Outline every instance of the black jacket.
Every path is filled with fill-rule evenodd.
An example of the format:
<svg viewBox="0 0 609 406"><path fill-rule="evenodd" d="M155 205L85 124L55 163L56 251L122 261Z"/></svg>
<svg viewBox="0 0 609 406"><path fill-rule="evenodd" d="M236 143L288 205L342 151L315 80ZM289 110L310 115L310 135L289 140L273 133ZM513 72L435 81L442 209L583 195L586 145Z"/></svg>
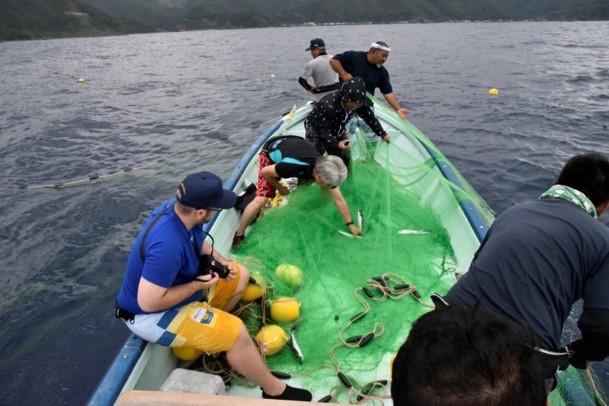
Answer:
<svg viewBox="0 0 609 406"><path fill-rule="evenodd" d="M305 120L305 126L314 128L318 134L324 133L341 141L347 138L345 131L346 123L352 118L353 114L357 114L381 139L386 133L371 108L372 104L365 95L365 85L361 79L357 77L348 82L343 82L339 90L325 96L318 101L311 112ZM350 100L363 102L365 104L356 110L348 112L344 109L342 102L346 100Z"/></svg>

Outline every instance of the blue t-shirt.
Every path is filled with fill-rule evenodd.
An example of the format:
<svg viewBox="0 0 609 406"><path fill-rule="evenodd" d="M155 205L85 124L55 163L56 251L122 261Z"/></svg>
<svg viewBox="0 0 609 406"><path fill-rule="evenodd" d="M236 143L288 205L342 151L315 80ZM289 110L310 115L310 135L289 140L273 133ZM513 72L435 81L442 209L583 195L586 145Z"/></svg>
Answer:
<svg viewBox="0 0 609 406"><path fill-rule="evenodd" d="M117 300L120 307L135 314L147 313L137 304L137 295L139 283L141 277L156 285L167 288L189 282L198 275L199 256L203 239L202 226L196 226L189 232L174 211L175 200L168 200L154 210L140 231L132 247L128 260L124 278ZM144 243L144 260L142 260L140 248L143 236L150 225L164 210L149 232ZM202 291L198 291L175 307L202 299L203 295Z"/></svg>
<svg viewBox="0 0 609 406"><path fill-rule="evenodd" d="M392 88L387 70L382 66L378 66L367 61L367 52L361 51L348 51L341 54L336 55L332 58L339 60L344 69L353 76L361 77L365 82L367 92L374 94L375 89L379 88L382 94L387 94L392 93Z"/></svg>
<svg viewBox="0 0 609 406"><path fill-rule="evenodd" d="M533 329L539 335L547 349L559 349L562 329L574 302L582 298L585 308L609 309L609 229L578 206L568 201L552 199L530 201L514 206L498 216L474 258L469 270L455 285L447 295L448 302L472 305L478 303L492 311L505 315Z"/></svg>

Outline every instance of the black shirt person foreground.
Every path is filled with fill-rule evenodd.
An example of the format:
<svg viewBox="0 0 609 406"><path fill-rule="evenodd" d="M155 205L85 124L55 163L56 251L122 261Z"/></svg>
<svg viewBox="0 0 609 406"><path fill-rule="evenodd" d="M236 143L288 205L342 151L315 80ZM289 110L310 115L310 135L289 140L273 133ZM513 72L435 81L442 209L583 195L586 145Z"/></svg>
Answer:
<svg viewBox="0 0 609 406"><path fill-rule="evenodd" d="M447 302L472 306L479 305L530 328L537 334L537 344L541 350L564 351L572 365L584 369L589 361L600 361L609 356L609 229L596 219L609 207L609 160L603 155L592 153L573 157L566 163L554 185L537 200L516 205L498 216L476 254L468 272L459 280L446 296ZM573 304L583 298L583 312L577 323L583 337L571 343L564 350L560 346L560 338L564 322L568 317ZM547 373L552 378L558 363L549 366Z"/></svg>
<svg viewBox="0 0 609 406"><path fill-rule="evenodd" d="M515 322L491 312L479 306L473 308L454 304L449 306L439 304L436 309L422 316L414 323L407 339L400 349L393 363L391 392L394 406L425 406L429 405L456 406L516 405L539 406L546 405L543 370L534 349L535 338L532 332Z"/></svg>

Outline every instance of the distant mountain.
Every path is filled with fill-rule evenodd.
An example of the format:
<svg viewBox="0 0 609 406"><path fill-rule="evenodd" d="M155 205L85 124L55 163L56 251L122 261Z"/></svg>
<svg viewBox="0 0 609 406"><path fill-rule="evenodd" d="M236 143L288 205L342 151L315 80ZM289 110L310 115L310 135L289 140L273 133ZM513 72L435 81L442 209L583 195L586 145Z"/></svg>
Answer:
<svg viewBox="0 0 609 406"><path fill-rule="evenodd" d="M30 39L52 37L88 35L99 35L117 33L125 33L139 30L139 27L127 27L114 17L104 13L97 8L88 6L77 1L69 0L0 0L0 40Z"/></svg>
<svg viewBox="0 0 609 406"><path fill-rule="evenodd" d="M348 22L444 21L456 20L609 20L609 0L348 0L131 0L0 0L0 40L129 33L133 32L170 31L189 29L272 26L290 24Z"/></svg>
<svg viewBox="0 0 609 406"><path fill-rule="evenodd" d="M186 6L189 0L77 0L82 3L95 8L114 18L116 20L133 27L140 27L140 31L158 31L175 30L187 9Z"/></svg>

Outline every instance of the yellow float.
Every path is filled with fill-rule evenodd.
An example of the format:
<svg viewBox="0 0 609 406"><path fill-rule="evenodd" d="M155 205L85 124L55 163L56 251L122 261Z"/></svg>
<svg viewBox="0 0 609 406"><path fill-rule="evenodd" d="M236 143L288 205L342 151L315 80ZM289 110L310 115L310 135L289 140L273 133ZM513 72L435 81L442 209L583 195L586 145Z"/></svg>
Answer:
<svg viewBox="0 0 609 406"><path fill-rule="evenodd" d="M179 359L185 361L192 361L202 356L203 352L193 348L184 346L182 347L172 347L172 351L175 356Z"/></svg>
<svg viewBox="0 0 609 406"><path fill-rule="evenodd" d="M251 280L255 280L255 283L248 283L244 290L241 300L248 302L256 300L263 296L265 294L267 285L264 279L260 273L256 271L251 273Z"/></svg>
<svg viewBox="0 0 609 406"><path fill-rule="evenodd" d="M492 88L488 90L488 94L494 96L498 96L499 94L499 90L496 88Z"/></svg>
<svg viewBox="0 0 609 406"><path fill-rule="evenodd" d="M275 274L277 277L279 279L292 287L298 287L302 285L303 281L303 277L302 272L300 268L294 265L290 264L280 264L275 270Z"/></svg>
<svg viewBox="0 0 609 406"><path fill-rule="evenodd" d="M265 287L257 283L253 284L254 283L249 283L245 288L243 294L241 298L242 301L250 302L258 299L264 295L265 291Z"/></svg>
<svg viewBox="0 0 609 406"><path fill-rule="evenodd" d="M260 330L256 336L256 341L259 343L263 353L268 356L273 355L277 353L284 347L288 340L288 336L285 330L277 325L269 325L264 327Z"/></svg>
<svg viewBox="0 0 609 406"><path fill-rule="evenodd" d="M300 314L300 308L301 304L300 301L295 298L291 297L281 297L271 302L270 311L271 309L271 317L274 321L287 323L296 321Z"/></svg>

